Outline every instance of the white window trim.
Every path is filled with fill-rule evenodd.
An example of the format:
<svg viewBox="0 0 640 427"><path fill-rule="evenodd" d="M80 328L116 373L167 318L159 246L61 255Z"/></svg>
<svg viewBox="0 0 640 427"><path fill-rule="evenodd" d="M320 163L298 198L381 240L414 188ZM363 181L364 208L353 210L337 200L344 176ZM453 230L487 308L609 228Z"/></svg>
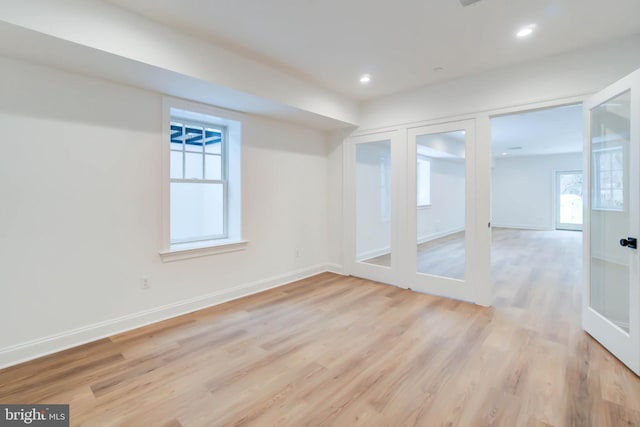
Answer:
<svg viewBox="0 0 640 427"><path fill-rule="evenodd" d="M240 217L239 232L237 237L175 244L171 244L170 237L170 137L171 109L178 109L215 117L219 120L220 124L224 125L228 122L239 122L241 127L244 128L246 120L245 116L239 113L200 103L164 96L162 110L162 142L161 156L162 166L161 170L162 190L162 246L159 252L162 262L169 262L199 257L239 251L244 250L250 241L242 238L245 214L243 208L244 204L244 182L240 178ZM242 175L244 159L240 154L240 175Z"/></svg>
<svg viewBox="0 0 640 427"><path fill-rule="evenodd" d="M199 257L239 251L243 251L249 242L244 240L239 241L219 240L213 240L209 241L203 241L191 243L173 244L169 250L159 252L163 262L170 262Z"/></svg>

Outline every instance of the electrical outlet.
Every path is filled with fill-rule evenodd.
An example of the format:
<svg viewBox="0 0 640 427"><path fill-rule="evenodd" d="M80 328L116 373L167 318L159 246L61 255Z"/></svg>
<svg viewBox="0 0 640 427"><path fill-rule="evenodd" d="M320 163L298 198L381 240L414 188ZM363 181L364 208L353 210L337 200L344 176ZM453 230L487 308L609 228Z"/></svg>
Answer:
<svg viewBox="0 0 640 427"><path fill-rule="evenodd" d="M300 250L298 249L296 249L295 253L295 257L298 258L300 257Z"/></svg>
<svg viewBox="0 0 640 427"><path fill-rule="evenodd" d="M141 280L140 287L142 290L146 290L149 289L150 285L149 284L149 279L147 276L143 276Z"/></svg>

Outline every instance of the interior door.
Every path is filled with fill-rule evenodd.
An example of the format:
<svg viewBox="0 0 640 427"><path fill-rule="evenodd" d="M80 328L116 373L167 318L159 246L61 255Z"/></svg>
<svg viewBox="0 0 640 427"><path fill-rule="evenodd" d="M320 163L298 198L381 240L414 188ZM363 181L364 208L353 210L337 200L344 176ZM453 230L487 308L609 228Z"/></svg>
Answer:
<svg viewBox="0 0 640 427"><path fill-rule="evenodd" d="M348 228L347 245L346 249L348 273L352 275L391 284L398 284L399 261L397 240L400 232L398 224L399 213L398 209L402 180L397 176L399 172L397 163L401 154L397 151L401 148L398 139L398 131L378 133L350 138L348 145L348 188L346 193L349 197L345 199L345 205L348 210L347 219L351 224Z"/></svg>
<svg viewBox="0 0 640 427"><path fill-rule="evenodd" d="M478 275L473 274L477 251L474 247L475 243L476 178L475 171L475 128L473 119L408 129L408 198L407 216L408 229L407 252L410 260L408 282L411 289L431 294L469 301L475 300Z"/></svg>
<svg viewBox="0 0 640 427"><path fill-rule="evenodd" d="M584 105L585 123L585 164L586 178L584 240L585 280L583 298L583 328L633 371L640 375L640 296L639 255L635 239L639 236L640 220L639 214L640 118L640 69L590 98Z"/></svg>

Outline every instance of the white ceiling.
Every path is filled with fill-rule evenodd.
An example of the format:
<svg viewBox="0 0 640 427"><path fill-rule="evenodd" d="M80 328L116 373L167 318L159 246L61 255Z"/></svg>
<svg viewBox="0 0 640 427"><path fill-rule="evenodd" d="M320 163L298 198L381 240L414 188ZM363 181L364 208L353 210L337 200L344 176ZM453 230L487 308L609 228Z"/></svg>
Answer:
<svg viewBox="0 0 640 427"><path fill-rule="evenodd" d="M455 78L508 64L525 61L588 46L607 40L640 32L640 0L483 0L464 9L458 0L406 0L396 1L346 0L180 0L106 0L121 7L213 42L241 54L258 60L354 99L365 100L415 87ZM536 23L537 31L529 39L517 39L514 35L519 26ZM367 87L358 84L358 76L369 72L374 79Z"/></svg>
<svg viewBox="0 0 640 427"><path fill-rule="evenodd" d="M571 105L497 117L491 120L492 154L495 157L554 154L582 151L583 141L583 128L582 105Z"/></svg>

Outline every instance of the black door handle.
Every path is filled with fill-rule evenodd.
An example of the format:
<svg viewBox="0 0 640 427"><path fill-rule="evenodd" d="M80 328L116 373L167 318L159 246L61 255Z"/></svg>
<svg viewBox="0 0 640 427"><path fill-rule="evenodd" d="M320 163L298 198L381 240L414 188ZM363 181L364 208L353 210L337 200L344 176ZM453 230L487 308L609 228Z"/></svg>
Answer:
<svg viewBox="0 0 640 427"><path fill-rule="evenodd" d="M633 249L637 249L637 239L632 237L629 237L625 239L624 238L620 240L620 245L624 247L626 247L625 246Z"/></svg>

